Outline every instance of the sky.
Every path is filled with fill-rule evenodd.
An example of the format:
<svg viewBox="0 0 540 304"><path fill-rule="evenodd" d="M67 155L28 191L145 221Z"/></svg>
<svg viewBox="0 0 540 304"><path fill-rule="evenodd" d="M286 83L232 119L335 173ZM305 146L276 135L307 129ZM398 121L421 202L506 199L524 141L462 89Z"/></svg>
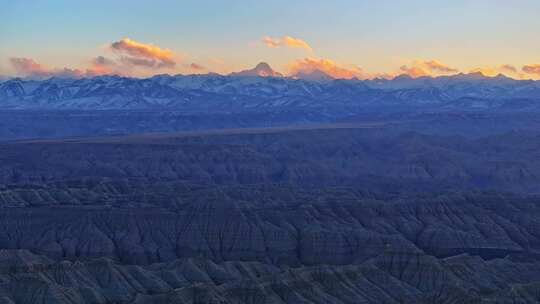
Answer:
<svg viewBox="0 0 540 304"><path fill-rule="evenodd" d="M414 77L448 75L457 73L480 72L492 77L500 73L515 78L540 79L540 0L320 0L274 0L270 1L250 0L122 1L0 0L0 75L17 76L47 76L59 74L86 76L105 74L120 74L143 77L159 74L183 74L217 72L223 74L250 68L263 61L287 76L304 71L321 70L337 78L361 78L390 77L406 73Z"/></svg>

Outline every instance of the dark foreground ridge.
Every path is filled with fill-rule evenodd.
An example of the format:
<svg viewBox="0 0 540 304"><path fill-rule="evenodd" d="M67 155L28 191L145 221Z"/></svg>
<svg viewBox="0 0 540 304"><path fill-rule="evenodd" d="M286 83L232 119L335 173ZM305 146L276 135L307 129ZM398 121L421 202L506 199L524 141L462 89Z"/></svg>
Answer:
<svg viewBox="0 0 540 304"><path fill-rule="evenodd" d="M537 303L540 299L540 199L538 192L540 137L532 130L476 133L473 137L440 131L422 132L427 120L387 121L383 123L351 123L267 129L242 129L196 132L7 142L0 144L0 261L0 303Z"/></svg>

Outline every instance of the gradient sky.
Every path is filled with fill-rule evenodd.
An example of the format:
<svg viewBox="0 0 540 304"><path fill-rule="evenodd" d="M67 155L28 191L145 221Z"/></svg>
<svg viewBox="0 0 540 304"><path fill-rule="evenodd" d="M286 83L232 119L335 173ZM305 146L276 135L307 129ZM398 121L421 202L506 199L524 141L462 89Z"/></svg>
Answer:
<svg viewBox="0 0 540 304"><path fill-rule="evenodd" d="M454 70L465 72L476 70L513 73L508 65L516 69L514 77L538 78L540 73L540 1L536 0L338 0L327 1L289 0L258 1L240 0L215 1L205 0L167 1L163 0L141 1L76 1L0 0L0 74L12 75L16 72L10 58L29 58L48 71L65 68L86 70L97 55L117 61L127 53L111 49L111 44L125 38L169 50L174 53L175 68L137 67L129 72L135 75L148 75L160 73L182 73L199 72L194 67L205 66L204 72L211 71L226 73L251 67L264 60L283 74L298 68L299 61L305 64L317 63L368 75L410 72L415 66L427 73L433 72L424 62L435 61ZM266 36L278 42L286 36L302 40L312 48L269 47L262 41Z"/></svg>

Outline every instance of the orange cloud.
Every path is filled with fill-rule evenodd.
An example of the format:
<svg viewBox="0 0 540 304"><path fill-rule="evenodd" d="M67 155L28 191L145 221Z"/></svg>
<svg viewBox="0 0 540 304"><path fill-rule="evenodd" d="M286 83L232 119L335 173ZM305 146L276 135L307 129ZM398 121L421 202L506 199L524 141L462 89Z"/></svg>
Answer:
<svg viewBox="0 0 540 304"><path fill-rule="evenodd" d="M68 68L52 68L54 69L47 68L30 58L10 58L10 62L18 75L26 77L38 78L61 77L72 78L91 77L111 73L111 71L102 69L97 62L101 61L106 59L100 56L94 59L91 68L84 70Z"/></svg>
<svg viewBox="0 0 540 304"><path fill-rule="evenodd" d="M334 78L339 79L344 79L359 78L363 79L367 77L366 76L361 68L354 66L347 67L341 66L333 61L326 59L305 58L296 61L290 64L288 68L289 72L289 75L293 76L302 73L311 73L315 71L320 71Z"/></svg>
<svg viewBox="0 0 540 304"><path fill-rule="evenodd" d="M532 65L527 65L523 66L522 71L528 74L532 74L538 76L540 76L540 64L530 64Z"/></svg>
<svg viewBox="0 0 540 304"><path fill-rule="evenodd" d="M302 39L294 38L289 36L285 36L281 38L273 38L267 36L263 38L263 42L267 47L274 48L284 47L305 49L311 52L313 51L313 50L309 44L303 40Z"/></svg>
<svg viewBox="0 0 540 304"><path fill-rule="evenodd" d="M435 60L431 60L429 61L424 61L422 64L426 66L431 72L450 73L454 73L458 72L458 70L442 63Z"/></svg>
<svg viewBox="0 0 540 304"><path fill-rule="evenodd" d="M417 60L410 65L404 65L400 67L400 72L408 75L414 78L426 76L438 76L440 75L457 73L458 70L438 61L434 60L423 61Z"/></svg>
<svg viewBox="0 0 540 304"><path fill-rule="evenodd" d="M17 75L39 78L45 78L54 76L65 77L89 77L108 74L113 74L129 76L141 75L152 70L163 68L172 68L176 66L175 55L172 51L158 47L153 45L145 44L126 38L110 44L109 48L118 55L111 59L101 56L93 58L88 61L88 68L82 70L78 69L64 68L48 68L38 63L30 58L10 58L10 62L14 69ZM197 69L197 66L190 66L191 69ZM143 67L143 70L136 70L137 67Z"/></svg>
<svg viewBox="0 0 540 304"><path fill-rule="evenodd" d="M163 49L157 46L142 43L126 38L122 39L122 40L114 42L110 46L112 50L117 52L122 55L121 61L127 64L152 68L172 68L177 64L174 60L174 53L167 49Z"/></svg>
<svg viewBox="0 0 540 304"><path fill-rule="evenodd" d="M406 65L404 65L400 67L400 71L414 78L416 78L426 76L430 76L430 73L420 67L416 66L412 66L410 67Z"/></svg>

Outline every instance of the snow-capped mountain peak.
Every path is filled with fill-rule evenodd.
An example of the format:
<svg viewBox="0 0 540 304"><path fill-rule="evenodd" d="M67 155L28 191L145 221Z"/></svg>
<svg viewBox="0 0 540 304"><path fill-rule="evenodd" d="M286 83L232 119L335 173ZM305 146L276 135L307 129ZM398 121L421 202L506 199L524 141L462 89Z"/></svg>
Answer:
<svg viewBox="0 0 540 304"><path fill-rule="evenodd" d="M241 71L235 73L231 73L230 76L243 77L282 77L284 76L280 73L273 70L268 63L264 62L260 62L262 63L257 64L255 68Z"/></svg>
<svg viewBox="0 0 540 304"><path fill-rule="evenodd" d="M294 75L293 78L307 80L307 81L322 82L328 82L334 80L334 78L326 73L318 69L314 69L316 70L306 71L301 71Z"/></svg>

